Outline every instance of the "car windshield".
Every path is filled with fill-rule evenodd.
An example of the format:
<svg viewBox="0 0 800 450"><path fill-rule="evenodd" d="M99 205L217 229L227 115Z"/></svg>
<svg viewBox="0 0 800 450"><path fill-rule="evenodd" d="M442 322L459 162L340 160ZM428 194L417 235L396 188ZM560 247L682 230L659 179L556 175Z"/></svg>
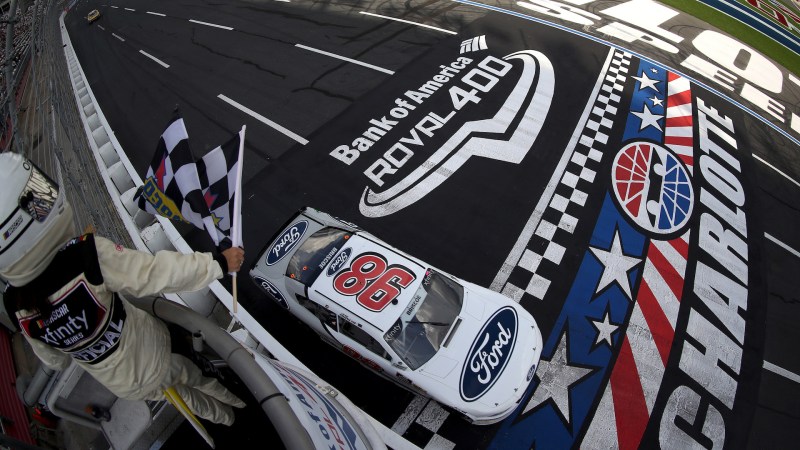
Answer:
<svg viewBox="0 0 800 450"><path fill-rule="evenodd" d="M344 246L346 241L351 237L352 233L332 227L326 227L317 231L304 241L292 257L287 267L286 276L297 280L307 286L311 285L329 262Z"/></svg>
<svg viewBox="0 0 800 450"><path fill-rule="evenodd" d="M431 359L441 346L444 339L453 324L461 309L463 301L463 287L451 279L429 268L422 283L399 318L384 336L385 340L404 362L412 369L417 369Z"/></svg>

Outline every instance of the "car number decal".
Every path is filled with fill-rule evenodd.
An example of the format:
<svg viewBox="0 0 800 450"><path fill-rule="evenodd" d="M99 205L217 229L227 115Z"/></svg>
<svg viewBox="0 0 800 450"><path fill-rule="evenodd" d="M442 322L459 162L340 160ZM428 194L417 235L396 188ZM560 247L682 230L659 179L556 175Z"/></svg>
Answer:
<svg viewBox="0 0 800 450"><path fill-rule="evenodd" d="M333 280L333 287L340 294L346 296L356 296L356 302L370 311L380 312L401 294L403 288L407 288L417 277L410 269L398 264L389 265L387 261L382 255L370 252L361 254L353 259L349 268L338 273Z"/></svg>

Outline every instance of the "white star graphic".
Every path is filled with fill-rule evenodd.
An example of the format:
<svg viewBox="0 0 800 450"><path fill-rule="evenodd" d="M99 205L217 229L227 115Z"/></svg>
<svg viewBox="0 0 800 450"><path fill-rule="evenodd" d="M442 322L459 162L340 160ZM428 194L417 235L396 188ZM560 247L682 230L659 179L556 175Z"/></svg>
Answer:
<svg viewBox="0 0 800 450"><path fill-rule="evenodd" d="M591 250L594 255L604 266L603 273L595 293L600 291L607 286L616 281L620 287L626 294L628 298L632 298L631 288L628 276L629 271L640 262L640 259L624 255L619 236L619 232L617 229L610 251L592 247Z"/></svg>
<svg viewBox="0 0 800 450"><path fill-rule="evenodd" d="M569 366L567 359L566 333L565 331L551 360L540 360L536 373L540 383L525 408L523 414L539 406L548 400L552 400L555 406L568 423L571 423L570 404L570 396L569 391L571 386L593 371L592 370L579 367Z"/></svg>
<svg viewBox="0 0 800 450"><path fill-rule="evenodd" d="M651 88L657 92L660 92L656 86L656 84L661 82L661 80L651 79L643 71L640 77L631 77L640 82L640 90L643 90L647 88Z"/></svg>
<svg viewBox="0 0 800 450"><path fill-rule="evenodd" d="M655 74L659 73L657 72L659 71L655 68L651 68L651 72Z"/></svg>
<svg viewBox="0 0 800 450"><path fill-rule="evenodd" d="M603 320L599 321L591 320L593 326L597 329L598 333L595 343L595 345L599 344L601 341L605 341L608 343L609 347L613 347L612 334L617 330L619 326L611 323L608 310L607 312L606 310Z"/></svg>
<svg viewBox="0 0 800 450"><path fill-rule="evenodd" d="M663 103L663 99L660 99L656 96L655 96L651 98L650 99L654 106L662 106Z"/></svg>
<svg viewBox="0 0 800 450"><path fill-rule="evenodd" d="M653 114L649 109L646 104L643 104L643 111L639 112L633 111L630 112L635 115L641 119L640 131L643 130L649 126L654 126L658 131L663 131L658 121L663 118L663 115Z"/></svg>

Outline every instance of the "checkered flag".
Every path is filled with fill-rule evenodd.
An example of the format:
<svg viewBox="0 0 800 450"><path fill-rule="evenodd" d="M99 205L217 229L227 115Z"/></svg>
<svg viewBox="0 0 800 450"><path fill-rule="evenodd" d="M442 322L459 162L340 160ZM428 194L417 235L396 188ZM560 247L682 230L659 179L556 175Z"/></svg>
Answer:
<svg viewBox="0 0 800 450"><path fill-rule="evenodd" d="M237 187L237 175L239 168L239 152L243 137L243 132L238 132L227 142L210 151L197 162L197 168L204 198L214 222L219 241L230 237L234 214L235 199Z"/></svg>
<svg viewBox="0 0 800 450"><path fill-rule="evenodd" d="M183 119L176 113L161 137L144 182L135 195L139 207L152 214L157 214L171 219L190 223L198 228L207 230L214 241L215 245L219 245L218 233L210 211L203 195L196 164L189 147L188 136Z"/></svg>

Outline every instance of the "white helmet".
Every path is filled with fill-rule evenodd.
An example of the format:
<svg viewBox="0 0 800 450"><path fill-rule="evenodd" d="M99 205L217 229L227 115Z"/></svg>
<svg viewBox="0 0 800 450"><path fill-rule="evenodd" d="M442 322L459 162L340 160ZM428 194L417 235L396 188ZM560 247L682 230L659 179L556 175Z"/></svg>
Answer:
<svg viewBox="0 0 800 450"><path fill-rule="evenodd" d="M41 171L29 160L18 154L7 152L0 154L0 213L0 275L13 285L20 286L26 284L40 274L52 260L56 252L75 232L72 210L56 183Z"/></svg>

